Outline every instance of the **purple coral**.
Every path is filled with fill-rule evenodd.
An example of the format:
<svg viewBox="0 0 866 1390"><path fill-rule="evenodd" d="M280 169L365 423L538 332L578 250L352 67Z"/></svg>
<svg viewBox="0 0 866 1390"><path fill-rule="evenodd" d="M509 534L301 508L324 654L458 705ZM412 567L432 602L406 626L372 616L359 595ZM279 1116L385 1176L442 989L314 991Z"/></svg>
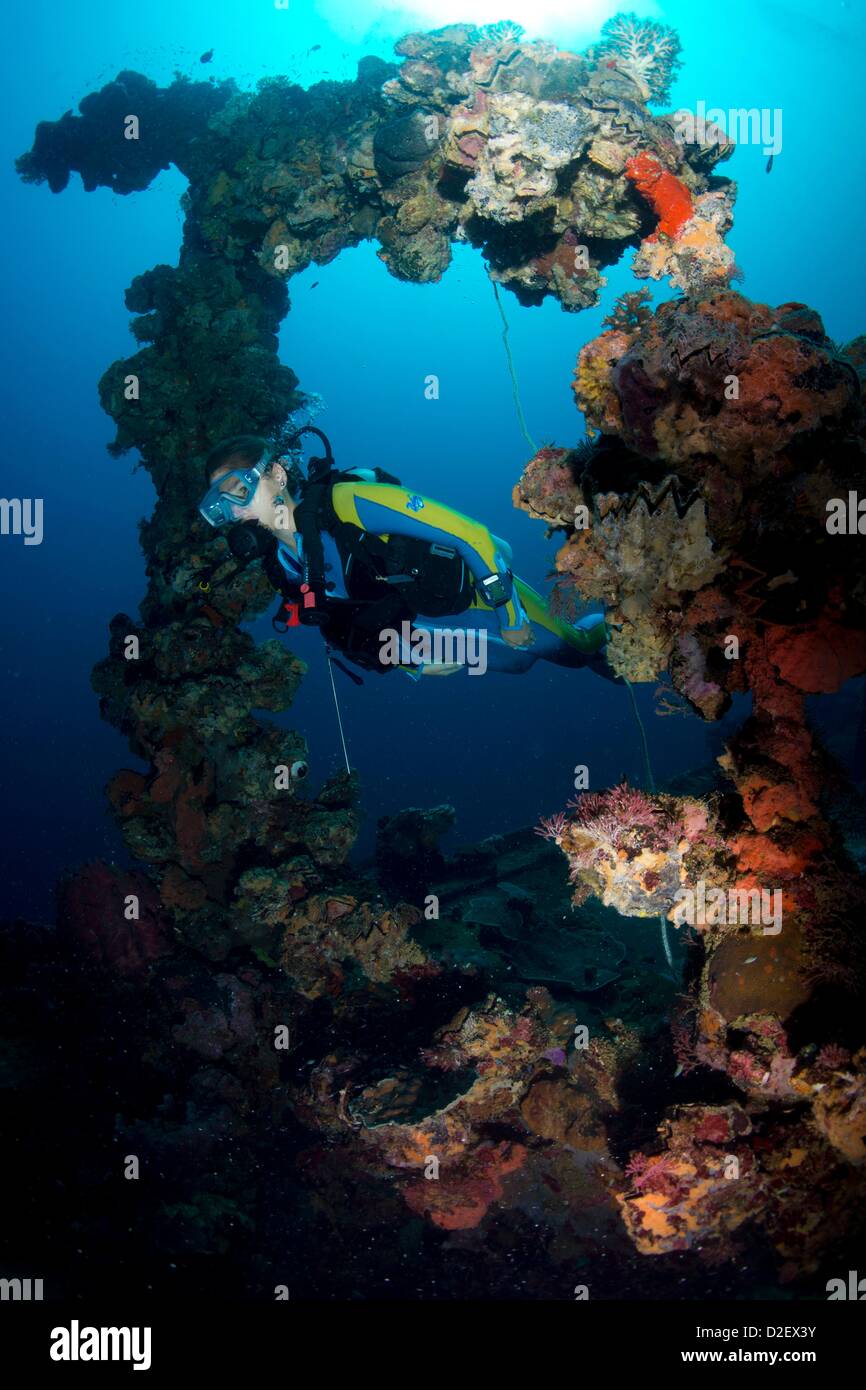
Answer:
<svg viewBox="0 0 866 1390"><path fill-rule="evenodd" d="M616 836L625 831L639 829L660 829L668 817L646 794L624 781L617 786L601 793L584 793L567 804L575 809L575 822L590 833L599 834L604 838L612 838L611 832Z"/></svg>
<svg viewBox="0 0 866 1390"><path fill-rule="evenodd" d="M664 24L642 19L633 13L615 15L602 26L602 40L595 50L596 54L608 54L616 57L620 66L648 91L650 97L657 102L665 102L669 99L671 83L681 64L678 56L681 50L681 44L675 30Z"/></svg>
<svg viewBox="0 0 866 1390"><path fill-rule="evenodd" d="M681 1195L676 1156L668 1152L655 1156L649 1156L641 1152L636 1152L631 1157L625 1170L634 1190L638 1192L651 1191L672 1199L678 1199Z"/></svg>
<svg viewBox="0 0 866 1390"><path fill-rule="evenodd" d="M584 793L567 804L575 811L571 824L573 831L582 832L595 845L572 842L570 851L574 865L586 867L599 855L624 848L635 852L642 848L663 851L669 848L672 837L680 828L676 820L659 802L624 781L616 787L600 793Z"/></svg>
<svg viewBox="0 0 866 1390"><path fill-rule="evenodd" d="M560 845L568 824L566 815L560 812L548 817L542 817L538 826L535 827L535 833Z"/></svg>
<svg viewBox="0 0 866 1390"><path fill-rule="evenodd" d="M851 1062L851 1055L849 1051L840 1045L834 1043L830 1043L822 1047L817 1056L816 1062L819 1067L829 1070L836 1070L846 1067Z"/></svg>

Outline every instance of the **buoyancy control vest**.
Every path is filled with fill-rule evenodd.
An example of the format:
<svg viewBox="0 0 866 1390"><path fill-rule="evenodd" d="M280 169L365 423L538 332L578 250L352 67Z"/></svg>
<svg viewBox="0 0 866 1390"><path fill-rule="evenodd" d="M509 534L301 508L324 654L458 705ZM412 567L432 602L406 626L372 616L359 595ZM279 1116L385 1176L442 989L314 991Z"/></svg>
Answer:
<svg viewBox="0 0 866 1390"><path fill-rule="evenodd" d="M281 563L275 547L264 562L270 579L281 594L280 606L272 621L278 632L300 623L319 625L326 640L362 668L384 672L394 667L381 661L382 632L387 629L400 630L404 621L412 622L418 615L433 617L458 614L470 606L474 596L474 581L457 548L404 535L390 534L387 540L337 517L331 494L336 483L366 479L371 471L376 482L400 487L399 479L377 467L372 470L337 470L327 438L312 426L307 428L325 442L326 457L310 459L307 478L300 481L300 499L295 510L295 524L301 540L301 574L292 577ZM342 567L346 597L330 595L322 539L323 532L333 537Z"/></svg>
<svg viewBox="0 0 866 1390"><path fill-rule="evenodd" d="M336 516L331 493L336 483L359 480L358 471L321 467L327 460L312 460L310 477L301 485L301 498L295 510L295 524L301 540L303 575L298 587L283 573L288 584L300 590L299 622L322 623L336 604L378 604L389 594L399 596L401 607L410 618L422 614L433 618L463 612L473 601L474 581L456 547L398 534L382 538ZM331 535L336 544L343 570L347 599L331 598L327 592L322 533ZM400 480L380 468L371 469L376 482L400 486Z"/></svg>

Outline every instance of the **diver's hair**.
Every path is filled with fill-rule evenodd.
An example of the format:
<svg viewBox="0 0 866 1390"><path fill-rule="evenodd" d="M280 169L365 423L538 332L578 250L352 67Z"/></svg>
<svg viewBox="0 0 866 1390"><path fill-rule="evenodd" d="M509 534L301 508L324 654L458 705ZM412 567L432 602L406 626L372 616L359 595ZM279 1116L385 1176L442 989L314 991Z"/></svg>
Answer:
<svg viewBox="0 0 866 1390"><path fill-rule="evenodd" d="M212 474L232 458L237 458L244 467L252 467L261 457L263 452L272 450L270 442L264 437L252 435L240 435L223 440L214 447L207 456L205 463L206 481L209 485Z"/></svg>
<svg viewBox="0 0 866 1390"><path fill-rule="evenodd" d="M205 463L206 481L208 485L214 472L232 459L236 459L245 467L252 467L266 451L273 456L275 451L272 442L262 436L242 435L223 440L208 453ZM303 476L297 464L282 460L287 473L287 485L286 489L293 502L299 499L303 480Z"/></svg>

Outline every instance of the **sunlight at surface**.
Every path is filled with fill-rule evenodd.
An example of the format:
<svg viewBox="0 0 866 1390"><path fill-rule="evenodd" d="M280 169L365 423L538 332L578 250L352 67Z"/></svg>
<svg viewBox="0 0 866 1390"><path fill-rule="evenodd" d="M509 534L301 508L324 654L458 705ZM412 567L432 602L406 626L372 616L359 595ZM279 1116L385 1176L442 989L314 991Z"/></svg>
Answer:
<svg viewBox="0 0 866 1390"><path fill-rule="evenodd" d="M594 36L605 21L623 8L647 18L658 13L658 6L651 0L632 0L627 5L618 0L377 0L368 7L353 0L320 0L317 8L320 15L333 29L348 37L358 38L367 30L385 30L392 34L439 27L460 22L481 25L507 20L515 21L524 28L528 37L545 36L562 41L573 35Z"/></svg>

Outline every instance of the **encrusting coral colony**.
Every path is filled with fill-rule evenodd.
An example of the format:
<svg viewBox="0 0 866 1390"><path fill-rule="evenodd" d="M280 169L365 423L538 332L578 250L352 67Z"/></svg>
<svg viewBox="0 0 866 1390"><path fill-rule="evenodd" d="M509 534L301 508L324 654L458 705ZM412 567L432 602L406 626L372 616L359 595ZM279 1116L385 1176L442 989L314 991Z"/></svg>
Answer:
<svg viewBox="0 0 866 1390"><path fill-rule="evenodd" d="M600 1297L682 1296L683 1287L742 1291L745 1265L756 1282L808 1290L862 1219L866 1154L866 1049L855 1003L863 985L863 890L839 808L855 793L808 723L806 701L866 671L866 596L861 540L828 531L827 503L855 491L863 460L866 338L840 348L806 304L755 304L730 287L739 274L726 241L737 188L715 170L734 148L717 130L684 142L674 116L649 111L666 100L680 44L665 27L619 16L582 55L524 39L516 25L455 26L402 39L397 65L367 57L352 82L262 81L255 92L179 79L165 90L128 71L58 121L41 124L19 174L58 193L78 170L87 189L142 190L171 162L189 179L180 262L140 274L126 293L139 350L105 371L99 396L118 427L113 454L138 449L159 494L142 534L149 584L139 620L119 614L94 680L103 713L149 770L118 772L107 792L139 872L92 863L61 885L57 937L19 925L8 946L13 998L62 981L51 1010L11 1009L18 1032L76 1029L96 1100L92 1136L154 1161L163 1177L124 1219L156 1268L168 1250L184 1255L187 1278L207 1286L212 1255L230 1251L245 1296L269 1295L288 1250L299 1286L334 1298L383 1294L396 1259L409 1263L420 1295L567 1297L582 1266ZM625 295L578 359L572 388L591 438L581 446L541 447L514 488L514 502L563 536L555 567L561 602L602 603L614 628L608 652L615 672L634 682L669 680L671 699L710 722L748 692L752 707L709 786L687 796L620 787L583 793L540 828L486 842L446 863L435 846L448 809L405 812L381 831L379 881L347 864L359 821L356 778L336 775L313 796L297 786L274 792L274 768L305 757L304 739L253 715L289 706L305 669L282 641L256 645L238 626L272 602L259 564L236 573L226 546L194 518L206 451L231 433L278 434L306 399L276 347L292 274L368 239L397 278L438 282L458 240L480 250L493 280L530 306L552 295L569 312L597 304L606 268L632 247L636 277L664 280L680 295L652 309L644 292ZM665 918L687 961L680 996L612 941L602 904L631 919ZM685 897L753 903L770 887L781 892L782 928L715 911L685 922L676 910ZM573 895L567 979L545 948L545 902ZM71 1162L77 1199L98 1211L102 1171L84 1139ZM53 1077L37 1048L31 1068L63 1109L74 1063ZM443 903L441 923L400 897L420 882ZM119 1017L135 1041L106 1056ZM531 935L539 949L510 957L511 939ZM140 139L123 139L126 112L139 114ZM129 894L142 904L138 921L123 916ZM140 659L124 659L129 634L139 637Z"/></svg>

